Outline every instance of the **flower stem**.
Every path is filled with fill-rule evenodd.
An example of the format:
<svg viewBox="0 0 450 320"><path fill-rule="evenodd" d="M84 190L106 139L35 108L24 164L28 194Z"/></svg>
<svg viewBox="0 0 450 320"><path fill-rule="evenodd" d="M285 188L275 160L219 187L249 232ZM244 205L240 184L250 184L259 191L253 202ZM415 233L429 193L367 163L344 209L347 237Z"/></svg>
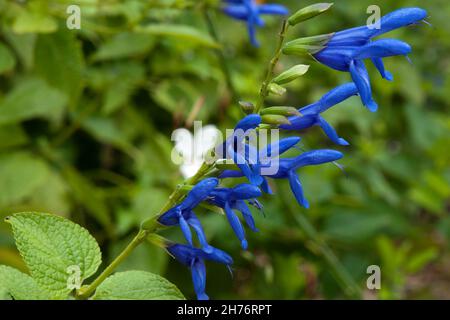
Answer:
<svg viewBox="0 0 450 320"><path fill-rule="evenodd" d="M258 102L256 103L255 113L259 113L259 112L264 105L264 102L269 93L269 89L268 88L273 76L274 70L280 58L284 41L289 27L287 20L283 20L282 26L280 31L278 40L274 56L270 61L264 80L260 89Z"/></svg>

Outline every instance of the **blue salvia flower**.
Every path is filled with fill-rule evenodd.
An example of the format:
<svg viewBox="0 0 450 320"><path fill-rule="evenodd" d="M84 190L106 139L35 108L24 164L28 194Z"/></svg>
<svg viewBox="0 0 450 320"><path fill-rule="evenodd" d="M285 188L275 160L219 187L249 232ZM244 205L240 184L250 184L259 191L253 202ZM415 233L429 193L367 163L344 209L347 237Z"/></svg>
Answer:
<svg viewBox="0 0 450 320"><path fill-rule="evenodd" d="M378 107L372 96L369 76L363 60L370 58L384 79L390 80L394 79L391 74L385 70L382 58L393 56L402 55L407 56L411 51L410 45L399 40L393 39L382 39L371 42L371 39L395 29L417 23L425 19L427 15L426 11L420 8L403 8L390 13L382 17L380 21L380 29L363 26L336 32L325 45L325 48L318 52L313 54L314 58L321 63L336 70L350 72L352 78L357 87L363 103L370 111L375 112Z"/></svg>
<svg viewBox="0 0 450 320"><path fill-rule="evenodd" d="M220 146L216 150L218 154L225 153L227 157L231 158L251 183L255 185L259 185L263 182L263 178L255 173L250 166L249 159L245 157L245 142L244 140L246 131L248 133L258 127L261 122L261 116L257 114L251 114L240 120L234 129L233 134Z"/></svg>
<svg viewBox="0 0 450 320"><path fill-rule="evenodd" d="M275 143L269 145L264 148L258 152L255 147L247 144L245 146L245 155L246 159L252 158L255 153L256 155L256 162L250 165L252 172L257 175L262 177L263 181L260 186L265 193L272 194L272 192L266 178L261 174L261 168L269 164L274 155L280 155L284 153L290 149L298 143L302 139L299 137L287 137L289 138L284 138ZM233 170L224 170L219 176L219 178L223 178L240 177L244 176L241 171ZM260 206L257 202L253 205L258 208Z"/></svg>
<svg viewBox="0 0 450 320"><path fill-rule="evenodd" d="M322 149L318 150L314 150L306 152L294 158L278 159L279 163L279 168L277 172L273 174L265 175L268 177L276 179L282 179L287 178L289 181L291 189L299 204L306 208L309 208L309 204L304 195L302 186L299 178L296 173L296 170L302 167L312 165L317 165L325 163L337 161L343 157L342 153L338 151L326 149ZM237 177L242 176L241 172L230 170L226 170L221 174L220 178ZM261 167L270 165L271 164L266 164Z"/></svg>
<svg viewBox="0 0 450 320"><path fill-rule="evenodd" d="M246 22L250 40L251 44L256 47L259 47L259 43L256 38L256 27L260 27L264 26L264 22L260 16L260 15L264 14L273 15L287 15L289 12L287 8L281 5L275 4L259 4L252 0L224 0L228 4L223 8L223 12L229 16L238 20L241 20Z"/></svg>
<svg viewBox="0 0 450 320"><path fill-rule="evenodd" d="M258 187L250 184L240 184L232 188L217 188L211 192L209 197L208 202L224 209L227 218L234 232L238 238L243 249L246 250L248 246L248 243L245 237L245 231L238 217L234 212L233 209L240 211L247 225L252 231L257 232L257 229L251 212L246 203L245 200L253 200L256 198L261 196L261 192Z"/></svg>
<svg viewBox="0 0 450 320"><path fill-rule="evenodd" d="M219 180L216 178L208 178L201 181L196 185L193 188L187 195L185 199L178 205L170 209L158 218L158 222L166 226L170 226L179 225L187 242L192 246L192 240L191 227L193 228L204 251L209 252L212 247L207 242L205 234L200 222L193 210L198 204L208 198L213 189L217 187Z"/></svg>
<svg viewBox="0 0 450 320"><path fill-rule="evenodd" d="M342 158L343 154L338 151L326 149L319 150L314 150L306 152L294 158L284 159L279 159L279 169L277 173L268 177L276 179L282 179L287 178L289 181L291 189L299 204L306 208L309 208L309 204L304 195L302 185L298 176L295 171L302 167L312 165L317 165L330 162L333 162Z"/></svg>
<svg viewBox="0 0 450 320"><path fill-rule="evenodd" d="M204 261L207 260L223 264L230 268L234 260L225 252L212 246L209 252L187 245L177 244L172 244L167 247L167 251L180 262L191 269L192 278L194 289L199 300L208 300L209 298L205 292L206 282L206 270Z"/></svg>
<svg viewBox="0 0 450 320"><path fill-rule="evenodd" d="M299 109L301 116L293 116L288 118L290 123L291 124L284 124L279 126L280 129L291 130L303 130L315 126L320 126L329 139L335 143L341 145L350 145L347 141L339 136L335 130L320 114L325 111L354 95L358 95L358 89L354 83L348 83L337 87L325 94L319 101Z"/></svg>

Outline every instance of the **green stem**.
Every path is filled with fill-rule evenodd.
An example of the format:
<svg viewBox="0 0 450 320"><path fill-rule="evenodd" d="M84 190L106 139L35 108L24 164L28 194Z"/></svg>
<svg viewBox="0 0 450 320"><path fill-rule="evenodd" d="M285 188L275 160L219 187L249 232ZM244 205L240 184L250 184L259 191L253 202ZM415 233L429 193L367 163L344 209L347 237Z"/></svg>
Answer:
<svg viewBox="0 0 450 320"><path fill-rule="evenodd" d="M133 239L127 246L104 270L91 284L86 287L83 287L78 290L76 296L77 299L88 299L105 279L113 273L117 266L121 264L134 250L137 247L147 239L147 237L154 233L159 226L157 219L160 215L168 210L172 207L182 198L185 193L182 187L184 185L196 184L209 170L213 165L205 162L194 176L186 180L173 191L165 205L160 210L158 214L148 219L143 222L139 231Z"/></svg>
<svg viewBox="0 0 450 320"><path fill-rule="evenodd" d="M280 58L282 51L283 44L288 30L289 25L286 20L283 20L282 26L280 31L275 53L268 66L265 78L260 89L259 96L255 109L255 113L259 113L259 112L264 105L264 102L269 93L268 88L273 76L274 70Z"/></svg>
<svg viewBox="0 0 450 320"><path fill-rule="evenodd" d="M355 299L359 299L361 296L361 290L346 268L341 263L333 251L326 243L306 216L294 208L294 204L289 199L284 199L285 202L292 216L302 229L307 237L311 240L319 253L324 259L330 267L336 279L348 297ZM280 192L280 195L285 198L285 192Z"/></svg>
<svg viewBox="0 0 450 320"><path fill-rule="evenodd" d="M117 266L123 262L132 252L135 248L143 242L151 231L149 230L145 230L141 229L138 233L122 252L116 257L113 261L91 284L84 288L80 288L77 293L77 299L85 299L89 298L99 285L109 276L113 273Z"/></svg>
<svg viewBox="0 0 450 320"><path fill-rule="evenodd" d="M218 58L220 62L224 76L225 76L225 80L232 96L233 100L238 98L236 90L233 83L229 66L227 59L222 49L216 49L215 51ZM211 15L211 12L206 6L203 10L204 18L210 35L216 42L220 43L219 37L217 32Z"/></svg>

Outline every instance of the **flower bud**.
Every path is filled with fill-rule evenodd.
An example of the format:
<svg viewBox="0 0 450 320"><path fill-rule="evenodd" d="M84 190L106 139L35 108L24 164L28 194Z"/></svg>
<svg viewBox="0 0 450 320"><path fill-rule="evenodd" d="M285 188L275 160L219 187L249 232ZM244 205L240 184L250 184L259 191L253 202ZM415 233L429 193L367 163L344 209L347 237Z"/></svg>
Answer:
<svg viewBox="0 0 450 320"><path fill-rule="evenodd" d="M330 9L333 4L334 3L317 3L301 9L294 14L288 19L288 23L292 26L293 26L301 22L305 21L314 17L321 14L329 9Z"/></svg>
<svg viewBox="0 0 450 320"><path fill-rule="evenodd" d="M263 115L262 118L262 123L267 124L275 125L290 124L289 120L284 116L278 115L274 115L268 114L270 115Z"/></svg>
<svg viewBox="0 0 450 320"><path fill-rule="evenodd" d="M295 108L294 107L286 106L276 106L272 107L269 107L262 110L260 114L263 115L268 115L272 114L273 115L292 116L301 116L300 112Z"/></svg>
<svg viewBox="0 0 450 320"><path fill-rule="evenodd" d="M309 65L299 64L285 71L273 79L272 82L273 82L280 85L288 83L303 75L308 71L309 67Z"/></svg>
<svg viewBox="0 0 450 320"><path fill-rule="evenodd" d="M273 82L269 84L268 89L270 93L276 95L280 96L284 94L286 91L287 90L283 87Z"/></svg>
<svg viewBox="0 0 450 320"><path fill-rule="evenodd" d="M250 102L244 101L239 101L239 104L241 108L245 114L252 114L254 112L255 108L254 104Z"/></svg>

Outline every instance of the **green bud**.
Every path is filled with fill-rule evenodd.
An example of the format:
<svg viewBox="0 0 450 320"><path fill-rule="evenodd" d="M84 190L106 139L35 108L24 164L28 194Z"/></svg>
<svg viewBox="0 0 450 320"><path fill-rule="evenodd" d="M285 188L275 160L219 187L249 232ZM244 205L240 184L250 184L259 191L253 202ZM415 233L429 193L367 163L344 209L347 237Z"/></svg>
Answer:
<svg viewBox="0 0 450 320"><path fill-rule="evenodd" d="M309 65L299 64L285 71L273 79L272 82L276 83L277 84L285 84L290 82L303 75L308 71L309 67Z"/></svg>
<svg viewBox="0 0 450 320"><path fill-rule="evenodd" d="M284 116L278 115L273 115L271 114L267 115L261 115L262 123L266 124L275 125L290 124L289 120Z"/></svg>
<svg viewBox="0 0 450 320"><path fill-rule="evenodd" d="M322 46L326 45L333 36L336 33L330 33L328 34L324 34L315 36L298 38L287 43L286 42L286 46L301 45L309 45Z"/></svg>
<svg viewBox="0 0 450 320"><path fill-rule="evenodd" d="M293 26L301 22L305 21L314 17L321 14L329 9L330 9L333 4L334 3L317 3L299 10L288 19L288 23L292 26Z"/></svg>
<svg viewBox="0 0 450 320"><path fill-rule="evenodd" d="M248 114L252 114L254 112L255 106L254 107L253 103L244 101L239 101L239 104L244 113Z"/></svg>
<svg viewBox="0 0 450 320"><path fill-rule="evenodd" d="M281 96L282 95L286 92L286 89L283 87L273 82L269 84L268 88L269 92L275 95Z"/></svg>
<svg viewBox="0 0 450 320"><path fill-rule="evenodd" d="M324 46L311 45L297 44L287 43L282 50L283 54L288 55L294 55L309 59L315 61L313 54L317 53L325 48Z"/></svg>
<svg viewBox="0 0 450 320"><path fill-rule="evenodd" d="M239 169L236 164L232 163L228 163L228 160L226 159L219 159L221 160L217 160L214 165L215 165L216 168L220 170L239 170Z"/></svg>
<svg viewBox="0 0 450 320"><path fill-rule="evenodd" d="M263 115L268 115L272 114L273 115L292 116L299 116L301 115L299 111L296 108L288 106L276 106L272 107L269 107L262 110L260 114Z"/></svg>

